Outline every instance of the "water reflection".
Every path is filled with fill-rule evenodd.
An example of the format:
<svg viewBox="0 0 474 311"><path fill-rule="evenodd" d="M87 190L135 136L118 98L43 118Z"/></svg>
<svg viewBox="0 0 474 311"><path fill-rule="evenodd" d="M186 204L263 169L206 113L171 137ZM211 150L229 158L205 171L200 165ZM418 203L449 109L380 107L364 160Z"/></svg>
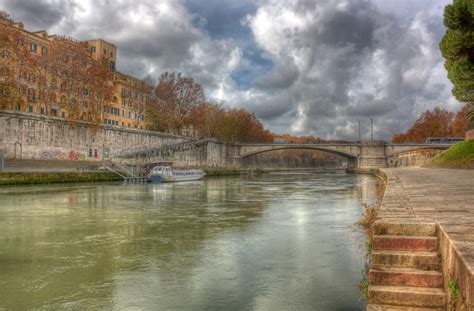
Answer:
<svg viewBox="0 0 474 311"><path fill-rule="evenodd" d="M340 172L319 172L308 174L269 174L256 177L207 179L198 182L146 185L124 185L118 184L10 187L0 188L0 309L51 308L105 308L110 309L259 310L363 310L363 303L359 301L357 285L362 277L363 260L356 252L357 238L348 228L361 214L360 203L375 198L375 179L369 176L347 175Z"/></svg>

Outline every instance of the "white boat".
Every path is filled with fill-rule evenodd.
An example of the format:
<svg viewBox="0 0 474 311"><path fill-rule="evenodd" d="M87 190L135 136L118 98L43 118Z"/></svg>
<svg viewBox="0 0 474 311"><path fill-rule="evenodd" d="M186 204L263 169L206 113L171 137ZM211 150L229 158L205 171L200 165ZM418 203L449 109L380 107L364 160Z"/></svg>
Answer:
<svg viewBox="0 0 474 311"><path fill-rule="evenodd" d="M199 169L176 169L166 165L167 166L157 166L153 168L150 172L147 177L149 182L168 182L183 181L187 181L200 180L205 176L205 172Z"/></svg>

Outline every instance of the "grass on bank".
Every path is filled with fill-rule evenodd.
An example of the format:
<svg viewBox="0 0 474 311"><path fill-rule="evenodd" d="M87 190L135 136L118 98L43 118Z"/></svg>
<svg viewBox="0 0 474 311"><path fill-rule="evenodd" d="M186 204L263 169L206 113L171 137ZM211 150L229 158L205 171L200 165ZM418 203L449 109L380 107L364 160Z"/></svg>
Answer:
<svg viewBox="0 0 474 311"><path fill-rule="evenodd" d="M123 179L118 176L109 172L52 172L42 173L32 172L30 173L0 173L0 185L10 185L33 184L67 183L83 182L119 181Z"/></svg>
<svg viewBox="0 0 474 311"><path fill-rule="evenodd" d="M434 158L429 166L449 168L465 168L474 169L474 140L468 141L460 142L454 145Z"/></svg>

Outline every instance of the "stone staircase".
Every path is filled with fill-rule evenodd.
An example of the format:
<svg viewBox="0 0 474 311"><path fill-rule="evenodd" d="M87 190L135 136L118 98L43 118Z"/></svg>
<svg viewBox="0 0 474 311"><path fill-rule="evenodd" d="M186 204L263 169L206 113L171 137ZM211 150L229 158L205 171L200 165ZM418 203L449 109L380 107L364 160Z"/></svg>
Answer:
<svg viewBox="0 0 474 311"><path fill-rule="evenodd" d="M404 310L425 311L446 310L446 294L444 290L444 281L438 251L438 239L436 235L436 225L427 223L397 223L375 222L375 234L373 238L371 265L369 273L369 297L367 311L400 311Z"/></svg>

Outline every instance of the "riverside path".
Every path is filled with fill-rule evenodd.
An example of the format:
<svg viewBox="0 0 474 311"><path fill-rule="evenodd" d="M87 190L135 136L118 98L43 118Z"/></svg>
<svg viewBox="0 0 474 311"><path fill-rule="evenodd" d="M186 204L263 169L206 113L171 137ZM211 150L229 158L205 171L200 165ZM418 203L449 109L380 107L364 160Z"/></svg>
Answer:
<svg viewBox="0 0 474 311"><path fill-rule="evenodd" d="M369 274L369 304L367 310L440 310L453 309L474 310L474 170L464 170L416 168L399 168L397 169L380 169L379 173L386 179L387 185L374 227L372 246L371 264Z"/></svg>

